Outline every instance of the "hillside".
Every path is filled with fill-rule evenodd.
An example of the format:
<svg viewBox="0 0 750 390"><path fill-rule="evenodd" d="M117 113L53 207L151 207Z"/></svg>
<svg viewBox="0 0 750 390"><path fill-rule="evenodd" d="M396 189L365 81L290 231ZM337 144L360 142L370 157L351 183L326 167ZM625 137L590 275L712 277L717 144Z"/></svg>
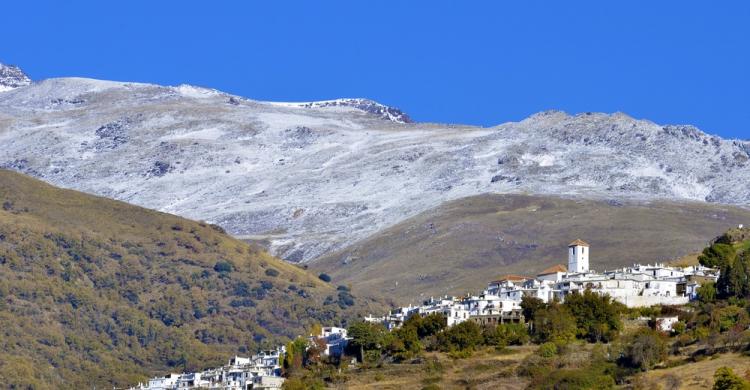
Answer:
<svg viewBox="0 0 750 390"><path fill-rule="evenodd" d="M644 263L664 262L703 249L709 237L715 237L735 225L750 222L750 209L695 202L633 202L584 200L545 196L491 194L457 200L409 219L367 239L312 263L311 267L331 274L334 283L352 284L360 291L394 297L405 303L431 296L481 291L488 282L506 274L533 275L554 264L567 264L567 244L578 237L591 244L591 268L600 271L639 262Z"/></svg>
<svg viewBox="0 0 750 390"><path fill-rule="evenodd" d="M685 200L741 205L750 203L750 142L711 136L692 126L657 124L623 114L543 112L519 121L486 128L460 125L412 123L404 112L363 98L304 103L259 102L210 89L186 85L168 86L62 77L40 81L0 93L0 166L37 177L50 183L220 225L236 237L269 241L271 253L290 261L306 262L343 248L448 201L488 193L512 193L579 197L585 199Z"/></svg>
<svg viewBox="0 0 750 390"><path fill-rule="evenodd" d="M0 353L0 382L3 386L28 385L36 389L103 388L133 384L155 374L218 365L234 354L246 354L262 346L274 346L281 340L301 334L314 323L336 324L372 309L373 302L355 298L295 267L225 234L219 227L68 190L60 189L8 170L0 170Z"/></svg>

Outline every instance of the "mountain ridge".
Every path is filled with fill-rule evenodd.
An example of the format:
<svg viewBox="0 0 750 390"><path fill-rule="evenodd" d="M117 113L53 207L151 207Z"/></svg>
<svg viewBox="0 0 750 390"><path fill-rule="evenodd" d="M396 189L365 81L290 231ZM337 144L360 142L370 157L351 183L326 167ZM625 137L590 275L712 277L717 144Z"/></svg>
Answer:
<svg viewBox="0 0 750 390"><path fill-rule="evenodd" d="M219 224L238 237L269 240L272 253L291 261L309 261L350 245L409 217L452 200L487 193L527 193L591 199L692 200L745 206L750 203L750 142L713 137L691 126L660 125L621 114L542 112L520 121L489 127L419 123L398 123L352 107L302 107L281 103L255 101L204 88L190 86L166 87L150 84L122 83L84 79L50 79L0 94L0 166L29 174L51 183Z"/></svg>

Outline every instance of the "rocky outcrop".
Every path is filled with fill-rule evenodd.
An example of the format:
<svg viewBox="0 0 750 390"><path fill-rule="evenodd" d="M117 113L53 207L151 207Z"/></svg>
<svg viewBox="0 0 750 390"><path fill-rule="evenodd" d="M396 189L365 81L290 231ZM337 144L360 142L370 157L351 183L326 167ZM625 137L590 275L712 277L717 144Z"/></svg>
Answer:
<svg viewBox="0 0 750 390"><path fill-rule="evenodd" d="M19 67L11 65L5 65L0 62L0 92L17 88L30 85L31 84L31 80Z"/></svg>

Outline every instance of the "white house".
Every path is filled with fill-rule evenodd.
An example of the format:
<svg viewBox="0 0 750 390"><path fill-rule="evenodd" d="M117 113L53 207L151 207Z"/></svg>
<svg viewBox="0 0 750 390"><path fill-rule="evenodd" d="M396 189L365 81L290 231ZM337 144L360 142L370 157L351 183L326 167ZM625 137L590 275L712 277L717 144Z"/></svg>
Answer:
<svg viewBox="0 0 750 390"><path fill-rule="evenodd" d="M311 336L311 339L316 338L325 340L326 346L323 355L327 356L338 357L343 354L350 338L348 337L346 328L334 327L322 327L320 334Z"/></svg>
<svg viewBox="0 0 750 390"><path fill-rule="evenodd" d="M172 373L161 377L156 377L149 380L147 388L151 390L167 390L176 388L177 384L177 381L181 375Z"/></svg>
<svg viewBox="0 0 750 390"><path fill-rule="evenodd" d="M236 356L232 357L225 366L192 373L170 374L150 379L147 385L140 384L130 390L174 390L207 388L212 389L233 390L260 389L280 389L284 380L281 376L280 363L286 348L282 346L273 350L262 351L248 358Z"/></svg>
<svg viewBox="0 0 750 390"><path fill-rule="evenodd" d="M671 316L667 317L656 317L656 330L663 332L672 332L674 324L678 322L680 319L676 316Z"/></svg>

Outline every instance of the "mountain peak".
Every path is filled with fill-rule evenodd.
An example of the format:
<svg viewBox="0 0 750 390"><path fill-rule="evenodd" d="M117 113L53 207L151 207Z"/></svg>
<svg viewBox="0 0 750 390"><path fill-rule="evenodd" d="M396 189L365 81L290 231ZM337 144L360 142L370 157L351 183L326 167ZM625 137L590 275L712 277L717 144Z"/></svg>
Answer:
<svg viewBox="0 0 750 390"><path fill-rule="evenodd" d="M0 92L6 91L31 84L31 80L19 67L12 65L7 65L0 63Z"/></svg>

